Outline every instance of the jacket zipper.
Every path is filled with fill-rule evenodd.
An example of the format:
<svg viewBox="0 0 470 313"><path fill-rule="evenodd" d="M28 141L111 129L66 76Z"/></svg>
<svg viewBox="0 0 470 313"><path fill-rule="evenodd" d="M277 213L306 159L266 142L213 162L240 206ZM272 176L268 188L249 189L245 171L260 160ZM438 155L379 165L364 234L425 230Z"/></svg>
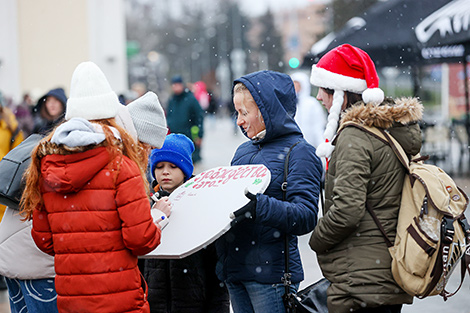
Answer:
<svg viewBox="0 0 470 313"><path fill-rule="evenodd" d="M250 159L249 164L253 164L253 160L257 154L258 154L261 149L261 147L262 146L258 145L258 152L255 153L255 155L254 153Z"/></svg>

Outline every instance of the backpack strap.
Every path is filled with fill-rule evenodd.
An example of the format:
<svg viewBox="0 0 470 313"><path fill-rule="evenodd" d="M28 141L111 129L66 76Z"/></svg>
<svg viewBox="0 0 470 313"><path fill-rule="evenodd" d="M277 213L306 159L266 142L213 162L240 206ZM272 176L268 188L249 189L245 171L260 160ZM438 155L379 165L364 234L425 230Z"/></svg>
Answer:
<svg viewBox="0 0 470 313"><path fill-rule="evenodd" d="M470 276L470 226L467 221L465 217L459 219L459 223L465 235L465 240L466 246L464 254L460 260L461 266L461 279L460 283L458 287L455 291L451 293L443 289L440 295L442 296L445 301L450 297L456 294L460 289L463 283L467 270ZM442 264L442 271L446 271L448 269ZM440 263L443 263L444 256L442 254ZM450 244L445 246L450 248ZM440 275L436 275L437 276L441 277Z"/></svg>
<svg viewBox="0 0 470 313"><path fill-rule="evenodd" d="M464 261L465 259L465 264L462 263L465 267L469 274L470 276L470 226L466 219L467 218L461 218L459 222L464 231L466 240L466 246L465 253L463 259Z"/></svg>
<svg viewBox="0 0 470 313"><path fill-rule="evenodd" d="M409 163L409 159L407 155L401 145L390 135L382 129L375 127L371 127L351 121L349 121L342 124L338 133L342 130L347 127L355 127L371 135L380 140L391 147L401 164L404 166L408 173L410 172ZM388 237L382 224L367 200L365 204L367 210L371 216L381 233L388 248L395 246Z"/></svg>
<svg viewBox="0 0 470 313"><path fill-rule="evenodd" d="M284 284L285 289L285 293L283 296L285 306L290 305L288 299L291 296L290 291L290 285L292 284L291 279L292 274L290 273L289 264L289 241L288 236L289 235L285 234L284 239L284 246L285 270L284 275L282 279ZM289 160L290 154L292 150L300 141L292 145L286 155L284 165L284 171L283 182L281 186L282 194L282 201L286 201L287 184L287 180L289 164ZM286 307L287 312L292 312L293 307Z"/></svg>
<svg viewBox="0 0 470 313"><path fill-rule="evenodd" d="M390 248L394 246L391 241L388 237L382 224L368 202L366 200L366 208L368 212L369 212L380 231L381 232L387 246L388 247Z"/></svg>
<svg viewBox="0 0 470 313"><path fill-rule="evenodd" d="M365 132L370 134L380 140L387 144L389 144L392 149L396 155L400 162L407 170L409 173L409 164L410 160L407 155L402 146L398 142L395 138L389 134L383 129L371 126L368 126L351 121L349 121L342 124L338 133L342 130L347 127L355 127Z"/></svg>

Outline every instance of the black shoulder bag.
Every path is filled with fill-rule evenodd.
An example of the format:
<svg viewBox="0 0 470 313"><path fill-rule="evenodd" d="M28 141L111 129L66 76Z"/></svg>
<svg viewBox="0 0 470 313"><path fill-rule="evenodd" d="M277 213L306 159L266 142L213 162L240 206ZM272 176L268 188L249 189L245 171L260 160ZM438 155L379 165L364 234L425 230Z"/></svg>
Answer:
<svg viewBox="0 0 470 313"><path fill-rule="evenodd" d="M291 279L291 274L289 268L289 239L287 234L285 234L285 271L283 281L285 288L285 294L283 295L283 299L286 310L287 313L328 313L327 302L327 296L326 291L330 284L330 282L325 278L323 278L295 294L290 291ZM284 179L281 187L283 194L283 201L286 201L287 181L289 157L292 150L298 143L297 141L289 150L286 156L284 166ZM322 201L322 208L324 204L322 192L320 189L321 203Z"/></svg>
<svg viewBox="0 0 470 313"><path fill-rule="evenodd" d="M31 162L31 153L32 151L43 137L42 135L34 134L27 138L21 143L7 154L0 162L0 203L7 206L12 209L19 210L19 202L23 192L24 184L22 177L24 172Z"/></svg>

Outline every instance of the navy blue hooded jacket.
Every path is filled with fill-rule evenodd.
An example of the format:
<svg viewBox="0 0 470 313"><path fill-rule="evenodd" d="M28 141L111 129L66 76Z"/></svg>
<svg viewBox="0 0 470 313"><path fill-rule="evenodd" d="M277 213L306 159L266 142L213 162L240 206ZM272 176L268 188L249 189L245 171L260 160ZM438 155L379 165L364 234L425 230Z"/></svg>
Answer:
<svg viewBox="0 0 470 313"><path fill-rule="evenodd" d="M63 88L56 88L51 90L46 94L39 99L36 105L33 110L34 120L34 125L32 133L46 134L52 130L56 126L63 121L65 115L67 99L65 92ZM62 106L62 112L59 117L58 117L53 120L49 120L47 114L43 108L48 97L53 97L61 102Z"/></svg>
<svg viewBox="0 0 470 313"><path fill-rule="evenodd" d="M297 283L303 280L304 276L298 248L297 235L303 235L313 230L317 222L318 200L322 168L321 163L315 152L315 148L305 141L299 128L294 120L296 105L296 96L292 79L287 75L271 71L260 71L242 77L235 81L234 85L240 82L246 86L257 104L265 122L266 134L264 138L245 142L239 146L232 160L231 165L264 164L271 171L271 182L264 194L257 194L256 220L246 220L236 225L216 242L218 255L217 275L223 281L255 281L261 283L282 283L285 265L284 254L284 243L285 233L289 238L290 271L292 275L292 282ZM283 181L285 157L290 147L297 143L290 154L287 181L287 199L283 202L281 186Z"/></svg>

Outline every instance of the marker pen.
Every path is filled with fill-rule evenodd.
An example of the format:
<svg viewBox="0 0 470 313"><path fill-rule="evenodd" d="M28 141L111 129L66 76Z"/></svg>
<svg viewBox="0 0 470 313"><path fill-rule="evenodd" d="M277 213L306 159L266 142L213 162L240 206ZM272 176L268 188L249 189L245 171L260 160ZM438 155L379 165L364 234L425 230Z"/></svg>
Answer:
<svg viewBox="0 0 470 313"><path fill-rule="evenodd" d="M150 196L156 203L158 200L155 194L153 193L151 193Z"/></svg>
<svg viewBox="0 0 470 313"><path fill-rule="evenodd" d="M152 208L151 210L151 214L155 223L156 222L160 219L162 220L159 222L158 222L162 229L167 225L169 221L165 213L155 208ZM152 193L150 196L156 203L158 200L155 194Z"/></svg>

